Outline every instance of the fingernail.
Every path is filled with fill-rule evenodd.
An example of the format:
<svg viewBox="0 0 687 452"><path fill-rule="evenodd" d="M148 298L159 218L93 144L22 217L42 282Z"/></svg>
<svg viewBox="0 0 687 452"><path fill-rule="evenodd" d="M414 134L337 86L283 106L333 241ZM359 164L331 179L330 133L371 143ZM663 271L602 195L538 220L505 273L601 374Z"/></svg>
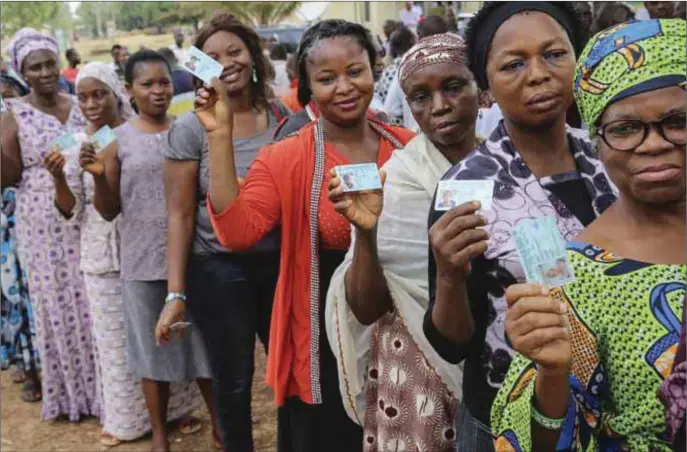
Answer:
<svg viewBox="0 0 687 452"><path fill-rule="evenodd" d="M567 313L568 309L568 305L564 303L561 303L560 306L560 313L563 314Z"/></svg>
<svg viewBox="0 0 687 452"><path fill-rule="evenodd" d="M472 203L473 207L479 209L481 207L481 203L477 201L476 201Z"/></svg>

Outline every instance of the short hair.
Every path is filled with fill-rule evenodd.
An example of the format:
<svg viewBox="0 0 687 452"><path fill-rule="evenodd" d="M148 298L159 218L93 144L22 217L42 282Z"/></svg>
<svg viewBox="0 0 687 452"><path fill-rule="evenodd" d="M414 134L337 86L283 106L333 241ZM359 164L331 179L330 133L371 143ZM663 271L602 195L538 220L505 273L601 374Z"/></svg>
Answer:
<svg viewBox="0 0 687 452"><path fill-rule="evenodd" d="M440 16L436 15L430 15L423 20L417 27L417 34L419 39L422 39L426 37L444 33L448 32L448 26L444 18Z"/></svg>
<svg viewBox="0 0 687 452"><path fill-rule="evenodd" d="M118 44L114 44L111 49L111 55L114 55L115 51L120 50L121 50L122 46Z"/></svg>
<svg viewBox="0 0 687 452"><path fill-rule="evenodd" d="M132 85L134 80L134 73L137 65L145 63L163 63L167 68L171 76L171 67L168 61L159 53L155 51L146 49L137 52L130 56L129 60L127 62L124 73L127 84Z"/></svg>
<svg viewBox="0 0 687 452"><path fill-rule="evenodd" d="M414 46L416 42L416 38L412 31L406 27L403 26L396 29L391 35L389 40L390 42L390 52L392 57L395 58L399 57L403 55Z"/></svg>
<svg viewBox="0 0 687 452"><path fill-rule="evenodd" d="M65 55L66 58L69 59L73 56L78 53L75 48L70 48L66 50Z"/></svg>
<svg viewBox="0 0 687 452"><path fill-rule="evenodd" d="M177 63L178 62L176 56L172 50L170 48L166 47L162 47L157 50L157 52L163 56L171 66Z"/></svg>
<svg viewBox="0 0 687 452"><path fill-rule="evenodd" d="M288 56L288 50L286 45L282 43L278 43L273 49L270 54L270 59L273 60L286 60Z"/></svg>
<svg viewBox="0 0 687 452"><path fill-rule="evenodd" d="M268 105L267 87L268 85L267 80L268 76L267 61L263 53L261 40L260 37L252 27L244 24L232 14L222 12L216 14L208 21L203 26L198 32L195 39L194 46L201 50L205 43L211 36L220 31L223 31L234 34L240 38L248 49L253 61L253 67L257 81L251 84L252 101L253 106Z"/></svg>
<svg viewBox="0 0 687 452"><path fill-rule="evenodd" d="M310 81L307 74L307 60L310 50L319 42L323 40L344 37L350 38L359 44L368 55L371 70L374 71L374 67L376 62L376 52L375 47L366 28L359 24L350 22L340 19L331 19L319 22L306 30L301 39L297 53L297 72L299 81L297 91L299 103L304 106L310 102L312 96L312 92L310 86Z"/></svg>

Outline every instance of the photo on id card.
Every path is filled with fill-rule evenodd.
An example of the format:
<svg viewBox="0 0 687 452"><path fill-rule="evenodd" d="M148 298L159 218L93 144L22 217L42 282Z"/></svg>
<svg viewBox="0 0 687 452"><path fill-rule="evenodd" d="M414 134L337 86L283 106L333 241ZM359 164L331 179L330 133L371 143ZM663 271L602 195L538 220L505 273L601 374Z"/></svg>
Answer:
<svg viewBox="0 0 687 452"><path fill-rule="evenodd" d="M522 266L528 282L539 283L551 288L560 286L575 281L575 274L568 261L565 243L556 225L556 220L552 217L540 217L520 221L513 230L513 235Z"/></svg>
<svg viewBox="0 0 687 452"><path fill-rule="evenodd" d="M446 180L438 183L435 207L435 211L448 211L465 203L477 201L481 204L480 210L491 210L494 187L494 180Z"/></svg>
<svg viewBox="0 0 687 452"><path fill-rule="evenodd" d="M210 85L213 78L215 77L219 78L222 74L223 68L221 64L204 53L196 47L191 47L187 53L186 58L179 62L183 67L208 85Z"/></svg>
<svg viewBox="0 0 687 452"><path fill-rule="evenodd" d="M341 182L344 192L354 192L372 190L377 190L382 188L381 180L379 176L378 166L374 163L368 163L364 164L357 164L336 166L335 171Z"/></svg>

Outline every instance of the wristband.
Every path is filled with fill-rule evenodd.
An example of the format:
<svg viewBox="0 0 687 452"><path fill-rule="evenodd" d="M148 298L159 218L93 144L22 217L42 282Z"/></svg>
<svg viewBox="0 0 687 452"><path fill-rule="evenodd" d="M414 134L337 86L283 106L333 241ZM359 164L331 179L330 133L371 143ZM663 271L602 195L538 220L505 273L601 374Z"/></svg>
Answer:
<svg viewBox="0 0 687 452"><path fill-rule="evenodd" d="M175 300L181 300L185 302L186 302L187 298L185 294L176 292L169 292L165 300L165 304L171 302Z"/></svg>
<svg viewBox="0 0 687 452"><path fill-rule="evenodd" d="M531 418L539 425L544 428L548 430L556 431L561 429L565 422L565 417L554 419L545 416L538 411L533 400L531 404Z"/></svg>

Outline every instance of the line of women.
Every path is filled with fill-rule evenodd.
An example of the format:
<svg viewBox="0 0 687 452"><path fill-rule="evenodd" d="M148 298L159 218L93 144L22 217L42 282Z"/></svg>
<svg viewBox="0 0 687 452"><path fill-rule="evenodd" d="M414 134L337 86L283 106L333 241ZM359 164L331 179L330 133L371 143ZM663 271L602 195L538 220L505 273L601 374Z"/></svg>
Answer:
<svg viewBox="0 0 687 452"><path fill-rule="evenodd" d="M213 418L216 442L227 450L252 451L250 391L256 333L268 352L267 382L274 390L278 414L278 451L485 450L671 450L684 434L684 410L674 389L684 378L684 344L678 349L686 293L685 154L685 20L651 20L621 24L598 34L584 47L579 20L570 2L487 2L470 23L465 40L447 33L420 40L399 62L398 77L421 134L381 123L368 113L374 90L375 48L363 26L339 20L322 21L305 31L297 56L299 103L316 105L321 116L291 136L271 144L279 116L289 112L265 96L265 66L257 35L228 15L217 15L200 30L195 45L222 64L223 74L210 85L198 85L195 111L174 120L165 114L172 94L168 64L153 51L133 54L126 68L127 90L138 116L122 118L116 81L98 65L85 67L77 82L78 101L49 90L57 63L49 40L40 34L18 67L33 89L29 97L9 102L11 113L3 115L3 182L21 180L18 211L24 215L25 252L41 353L47 351L42 380L53 388L74 385L67 395L47 393L43 413L68 413L61 404L76 404L80 414L104 414L105 432L119 439L108 419L118 417L116 385L100 385L124 376L130 392L140 380L156 450L168 450L166 419L185 414L199 399L188 382L196 379ZM577 280L555 290L526 283L512 238L512 228L525 218L555 217ZM432 207L439 180L493 180L496 186L491 211L471 202L443 212ZM381 168L384 191L344 193L334 166L374 162ZM475 136L479 90L489 91L505 117L489 137ZM50 153L47 145L67 129L77 133L80 149ZM87 138L105 124L115 129L116 143L96 151ZM575 99L588 132L566 126L566 111ZM91 367L58 342L74 340ZM82 321L59 330L74 312ZM170 399L169 381L184 382ZM173 413L175 396L188 401ZM189 319L192 325L181 332L176 326ZM88 397L74 398L86 383Z"/></svg>

